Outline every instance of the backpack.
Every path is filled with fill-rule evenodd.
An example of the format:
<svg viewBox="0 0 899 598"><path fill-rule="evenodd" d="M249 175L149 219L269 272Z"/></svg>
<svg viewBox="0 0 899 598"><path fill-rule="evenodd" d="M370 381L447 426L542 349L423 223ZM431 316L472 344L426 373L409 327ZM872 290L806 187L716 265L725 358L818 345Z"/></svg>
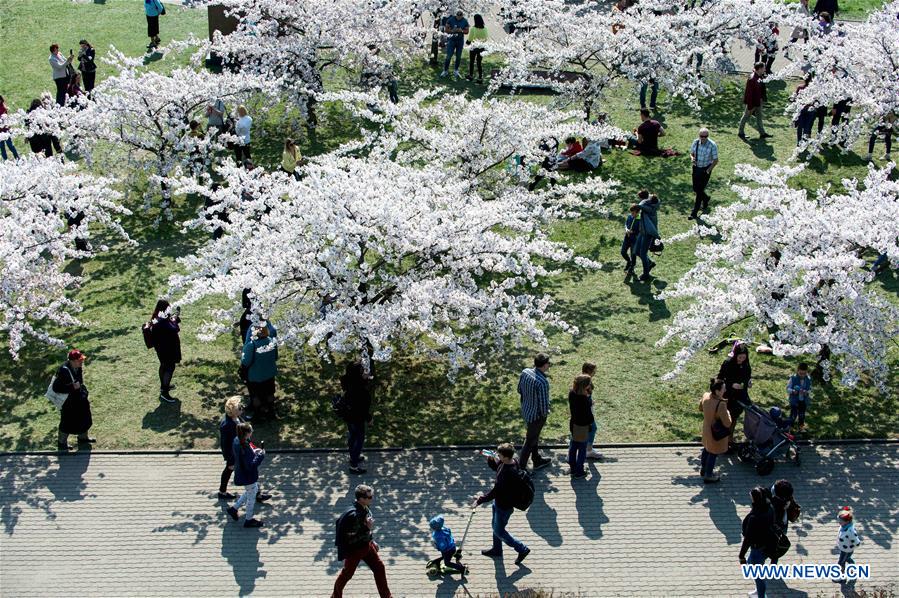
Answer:
<svg viewBox="0 0 899 598"><path fill-rule="evenodd" d="M514 507L519 510L525 511L529 508L533 501L535 493L535 488L530 474L522 467L518 467L513 470L513 476L517 479L519 488Z"/></svg>
<svg viewBox="0 0 899 598"><path fill-rule="evenodd" d="M344 393L332 396L331 401L332 410L337 417L343 421L347 421L350 415L350 405Z"/></svg>
<svg viewBox="0 0 899 598"><path fill-rule="evenodd" d="M153 326L151 320L142 325L142 333L144 342L147 348L149 349L154 347L153 330Z"/></svg>
<svg viewBox="0 0 899 598"><path fill-rule="evenodd" d="M356 508L354 506L341 515L335 522L335 545L338 554L337 556L338 560L343 560L345 551L347 547L347 533L345 524L348 517L355 515Z"/></svg>

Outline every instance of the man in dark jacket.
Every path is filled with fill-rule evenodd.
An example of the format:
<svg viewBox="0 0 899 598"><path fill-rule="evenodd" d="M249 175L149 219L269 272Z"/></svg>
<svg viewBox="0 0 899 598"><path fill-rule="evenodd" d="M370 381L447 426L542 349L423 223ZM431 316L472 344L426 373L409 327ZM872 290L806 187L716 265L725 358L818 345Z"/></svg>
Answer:
<svg viewBox="0 0 899 598"><path fill-rule="evenodd" d="M743 540L739 555L739 563L763 565L777 542L776 536L773 532L774 518L774 511L766 496L765 489L761 487L756 487L751 490L752 507L750 512L744 519L742 523ZM760 578L755 580L756 590L758 598L764 598L766 589L766 581ZM749 560L745 557L749 550ZM772 563L776 563L777 559L772 559Z"/></svg>
<svg viewBox="0 0 899 598"><path fill-rule="evenodd" d="M483 555L493 557L502 557L502 542L507 544L519 553L515 563L520 564L530 552L529 548L509 533L506 527L513 512L521 487L516 472L519 467L518 461L514 459L515 451L514 446L509 443L502 443L497 449L497 457L488 457L488 465L497 472L494 486L488 493L476 498L472 505L476 506L486 502L493 501L493 517L492 521L493 537L493 545L491 549L482 551Z"/></svg>
<svg viewBox="0 0 899 598"><path fill-rule="evenodd" d="M353 576L360 561L364 561L373 572L380 598L388 598L392 596L387 583L385 567L378 554L380 546L372 539L373 520L370 509L373 499L373 488L367 485L361 484L355 488L355 501L353 507L341 516L337 523L337 534L336 543L338 551L338 559L344 561L344 565L334 585L332 598L342 598L344 588Z"/></svg>
<svg viewBox="0 0 899 598"><path fill-rule="evenodd" d="M745 130L745 126L751 115L756 118L756 127L762 139L773 137L765 131L762 119L762 109L764 102L765 90L761 79L765 72L765 63L759 62L754 65L754 71L751 77L747 81L745 85L743 102L745 106L743 115L739 123L738 136L743 139L746 139Z"/></svg>
<svg viewBox="0 0 899 598"><path fill-rule="evenodd" d="M355 474L362 474L367 471L361 466L364 461L362 453L367 425L372 422L371 405L372 400L370 391L372 376L366 373L361 362L352 362L347 365L345 374L340 378L341 387L348 406L346 421L348 429L349 471Z"/></svg>
<svg viewBox="0 0 899 598"><path fill-rule="evenodd" d="M834 18L839 10L838 4L838 0L817 0L814 7L813 12L816 15L826 12Z"/></svg>

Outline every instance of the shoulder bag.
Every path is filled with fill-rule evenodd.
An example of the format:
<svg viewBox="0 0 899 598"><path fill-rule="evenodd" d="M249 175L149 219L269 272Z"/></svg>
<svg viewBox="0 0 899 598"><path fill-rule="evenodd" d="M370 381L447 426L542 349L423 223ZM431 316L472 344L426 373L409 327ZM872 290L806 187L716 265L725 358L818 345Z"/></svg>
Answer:
<svg viewBox="0 0 899 598"><path fill-rule="evenodd" d="M60 410L65 402L68 398L68 394L56 392L53 388L53 386L56 381L56 375L54 375L46 391L45 395L58 410ZM74 376L69 368L65 368L71 377L73 384L75 381Z"/></svg>
<svg viewBox="0 0 899 598"><path fill-rule="evenodd" d="M722 402L720 399L715 399L719 402L716 408L716 418L711 427L711 433L714 440L722 440L731 434L730 429L723 424L717 416L717 410L720 406Z"/></svg>

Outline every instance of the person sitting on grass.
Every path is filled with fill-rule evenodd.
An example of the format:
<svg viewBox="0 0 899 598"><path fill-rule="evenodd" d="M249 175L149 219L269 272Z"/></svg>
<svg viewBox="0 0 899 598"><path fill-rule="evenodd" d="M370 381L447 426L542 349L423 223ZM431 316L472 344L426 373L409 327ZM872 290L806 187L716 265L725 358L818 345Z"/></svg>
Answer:
<svg viewBox="0 0 899 598"><path fill-rule="evenodd" d="M583 140L584 149L558 164L558 170L573 170L579 172L587 172L596 169L602 162L600 143L596 141L592 141L585 137Z"/></svg>
<svg viewBox="0 0 899 598"><path fill-rule="evenodd" d="M574 136L570 136L565 139L566 149L560 152L557 162L561 163L569 159L584 150L583 147Z"/></svg>
<svg viewBox="0 0 899 598"><path fill-rule="evenodd" d="M633 146L639 151L641 155L659 155L658 138L666 134L664 129L658 121L652 118L648 109L642 108L640 112L641 123L633 132L636 140L632 139Z"/></svg>

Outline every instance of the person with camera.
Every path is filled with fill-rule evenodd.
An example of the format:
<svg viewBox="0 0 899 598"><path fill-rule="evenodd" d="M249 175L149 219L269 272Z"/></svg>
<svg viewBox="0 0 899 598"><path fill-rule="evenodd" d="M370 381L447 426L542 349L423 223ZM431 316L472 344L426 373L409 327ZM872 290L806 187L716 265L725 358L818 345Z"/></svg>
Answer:
<svg viewBox="0 0 899 598"><path fill-rule="evenodd" d="M257 446L251 442L253 429L250 423L243 422L237 425L237 434L232 443L232 449L234 461L234 473L235 483L244 486L245 491L232 507L228 507L227 512L236 522L239 518L238 509L246 504L244 528L258 528L263 526L263 521L253 518L255 502L263 503L272 496L260 493L258 480L259 476L258 467L265 458L264 441Z"/></svg>
<svg viewBox="0 0 899 598"><path fill-rule="evenodd" d="M446 55L442 71L439 77L445 77L449 74L448 70L452 59L455 55L454 74L457 80L460 76L459 69L465 41L465 36L469 34L470 23L464 18L462 9L458 9L454 14L447 18L442 31L447 35L446 48Z"/></svg>
<svg viewBox="0 0 899 598"><path fill-rule="evenodd" d="M91 91L95 88L96 73L97 67L95 61L95 50L91 44L86 40L82 39L79 43L80 48L77 56L79 63L78 69L81 73L82 80L84 85L84 90L90 98Z"/></svg>
<svg viewBox="0 0 899 598"><path fill-rule="evenodd" d="M159 360L160 400L173 404L175 400L169 392L175 387L171 383L176 366L182 359L180 339L180 307L175 308L174 313L170 313L171 305L166 299L159 299L155 307L150 321L154 349Z"/></svg>
<svg viewBox="0 0 899 598"><path fill-rule="evenodd" d="M502 557L503 552L502 543L509 544L518 554L515 564L520 564L530 554L530 548L510 534L506 528L518 500L518 494L521 490L517 472L520 463L514 458L515 452L514 446L509 443L502 443L497 447L496 456L487 456L487 465L496 472L494 487L487 493L475 498L472 503L472 508L489 501L493 501L493 516L492 520L493 538L492 548L482 551L483 556L494 557Z"/></svg>
<svg viewBox="0 0 899 598"><path fill-rule="evenodd" d="M56 92L55 101L60 106L64 106L66 99L66 93L70 78L70 69L74 69L71 65L75 55L71 49L68 57L63 56L59 49L59 45L54 43L49 46L50 55L48 60L51 67L53 80L56 86Z"/></svg>

